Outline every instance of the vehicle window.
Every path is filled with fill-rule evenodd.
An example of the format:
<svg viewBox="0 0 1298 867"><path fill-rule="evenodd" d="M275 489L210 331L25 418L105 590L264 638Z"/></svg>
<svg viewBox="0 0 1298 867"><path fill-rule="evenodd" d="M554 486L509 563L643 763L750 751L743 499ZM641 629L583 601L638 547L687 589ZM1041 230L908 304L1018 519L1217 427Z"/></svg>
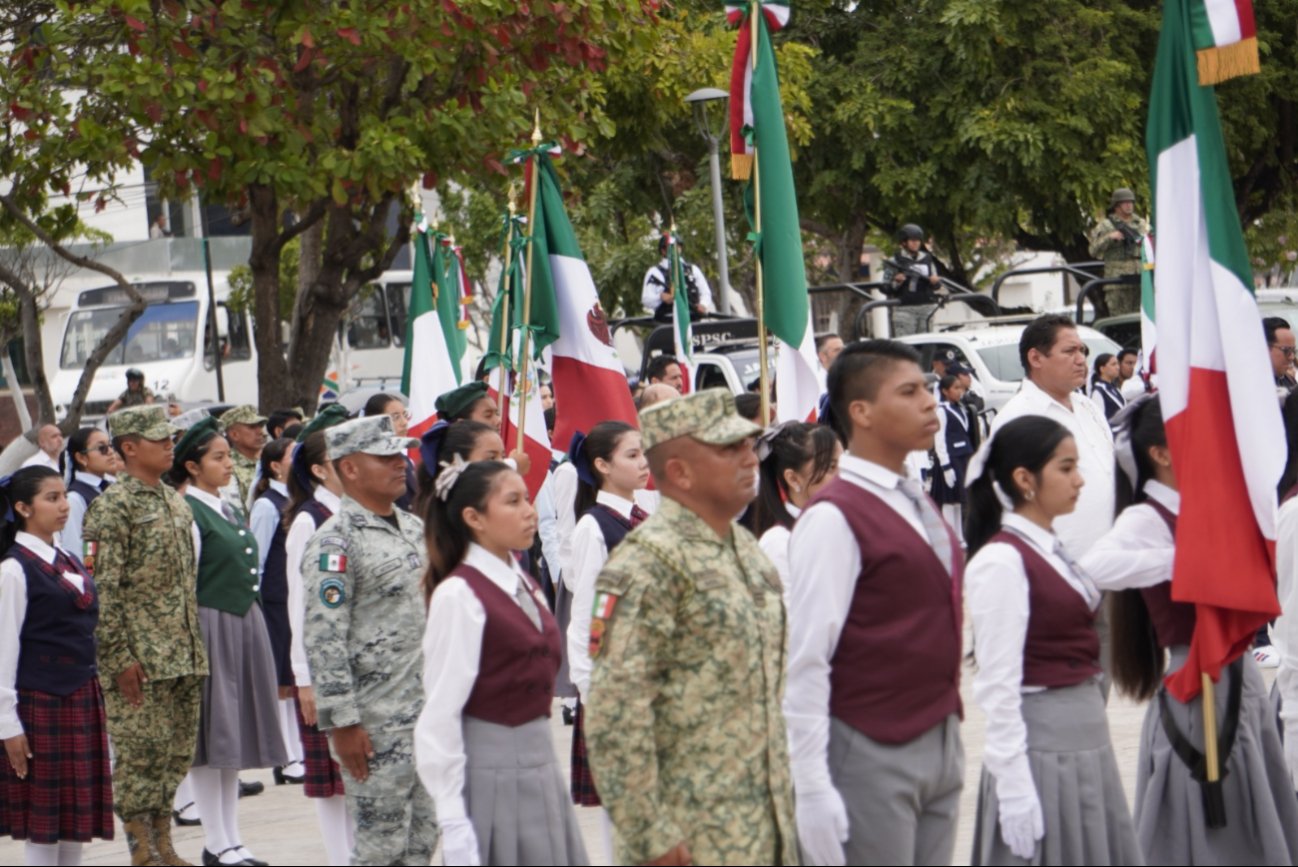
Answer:
<svg viewBox="0 0 1298 867"><path fill-rule="evenodd" d="M984 362L995 379L1004 382L1020 382L1024 377L1024 371L1020 362L1018 343L981 347L976 350L979 356ZM1100 353L1118 354L1120 347L1113 341L1101 336L1089 336L1083 339L1089 351L1089 358L1093 358Z"/></svg>
<svg viewBox="0 0 1298 867"><path fill-rule="evenodd" d="M198 303L190 301L147 306L139 319L132 323L124 340L104 360L107 365L136 364L191 356L196 347ZM75 311L69 318L60 357L60 366L65 369L80 369L123 312L122 306Z"/></svg>
<svg viewBox="0 0 1298 867"><path fill-rule="evenodd" d="M250 336L247 317L245 312L231 312L223 302L219 306L218 313L219 321L224 321L226 326L224 334L228 346L223 357L228 360L246 360L251 358Z"/></svg>
<svg viewBox="0 0 1298 867"><path fill-rule="evenodd" d="M354 301L348 316L346 329L349 345L356 349L370 349L383 348L390 345L390 334L382 289L376 284L371 284L363 289L359 297Z"/></svg>
<svg viewBox="0 0 1298 867"><path fill-rule="evenodd" d="M697 367L695 374L695 390L698 391L710 388L720 387L730 390L730 384L726 379L724 372L719 365L709 362L700 362Z"/></svg>
<svg viewBox="0 0 1298 867"><path fill-rule="evenodd" d="M411 292L411 283L391 283L386 285L386 295L391 335L393 346L403 347L408 324L407 319L408 302Z"/></svg>

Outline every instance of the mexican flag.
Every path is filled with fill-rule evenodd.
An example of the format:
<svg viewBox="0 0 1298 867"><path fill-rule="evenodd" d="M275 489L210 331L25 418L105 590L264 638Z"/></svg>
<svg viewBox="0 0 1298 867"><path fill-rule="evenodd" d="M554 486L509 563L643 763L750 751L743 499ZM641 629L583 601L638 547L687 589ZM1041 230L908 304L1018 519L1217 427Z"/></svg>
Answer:
<svg viewBox="0 0 1298 867"><path fill-rule="evenodd" d="M1157 333L1155 313L1154 275L1155 261L1153 236L1148 234L1142 239L1141 254L1142 259L1140 320L1141 334L1141 367L1147 383L1157 370L1156 356L1157 342Z"/></svg>
<svg viewBox="0 0 1298 867"><path fill-rule="evenodd" d="M1197 622L1186 665L1166 682L1173 695L1185 702L1200 692L1202 672L1217 680L1223 667L1246 651L1257 629L1279 614L1273 562L1277 507L1276 486L1286 460L1285 439L1248 258L1238 218L1214 90L1201 79L1195 54L1203 39L1201 24L1213 3L1202 0L1167 0L1154 74L1147 131L1147 148L1153 182L1159 263L1154 275L1157 320L1159 392L1181 498L1172 587L1172 599L1196 604ZM1238 0L1229 5L1237 11L1246 1Z"/></svg>
<svg viewBox="0 0 1298 867"><path fill-rule="evenodd" d="M530 497L534 500L548 475L550 462L553 457L542 408L536 364L528 363L528 386L523 414L525 418L523 426L523 451L530 457L531 465L525 479ZM508 378L514 383L507 395L505 417L502 422L502 434L508 452L513 453L517 444L521 402L517 400L517 374ZM492 383L491 390L494 396L496 383Z"/></svg>
<svg viewBox="0 0 1298 867"><path fill-rule="evenodd" d="M695 368L692 357L693 338L685 276L679 245L674 231L667 233L669 270L669 284L673 292L673 324L674 354L682 369L682 394L687 394L691 392Z"/></svg>
<svg viewBox="0 0 1298 867"><path fill-rule="evenodd" d="M777 360L775 365L777 420L814 421L821 392L796 195L790 155L780 97L777 67L769 33L771 21L787 21L787 6L772 4L769 9L755 0L761 13L739 18L740 34L732 80L747 74L749 85L744 98L745 139L750 145L753 175L747 192L757 219L758 251L763 277L763 310L765 325L774 335ZM755 45L755 61L745 45ZM781 8L783 19L772 12ZM748 71L741 74L741 63Z"/></svg>
<svg viewBox="0 0 1298 867"><path fill-rule="evenodd" d="M471 294L460 248L455 245L453 237L440 233L434 233L436 244L432 266L433 279L437 289L435 299L446 342L457 374L457 382L461 380L462 362L467 348L468 308Z"/></svg>
<svg viewBox="0 0 1298 867"><path fill-rule="evenodd" d="M552 382L556 407L555 447L566 450L573 431L588 431L599 422L618 419L638 427L638 420L624 368L614 348L609 324L565 209L557 175L548 153L533 151L529 157L529 180L539 179L534 225L531 229L533 249L532 301L530 321L534 349L539 355L543 347L549 346L552 358Z"/></svg>
<svg viewBox="0 0 1298 867"><path fill-rule="evenodd" d="M753 32L748 4L744 2L726 2L727 22L739 28L734 62L732 66L728 107L732 179L749 180L753 163L753 146L747 132L753 128L753 110L751 97L753 77L752 51L753 47ZM788 23L790 12L788 3L770 2L761 4L760 11L770 32L781 30Z"/></svg>
<svg viewBox="0 0 1298 867"><path fill-rule="evenodd" d="M435 401L444 393L460 385L459 362L452 354L447 337L448 333L460 333L457 322L445 323L440 315L439 294L434 281L434 269L427 221L419 214L412 236L414 262L403 366L402 390L409 400L410 423L409 436L419 437L436 423Z"/></svg>

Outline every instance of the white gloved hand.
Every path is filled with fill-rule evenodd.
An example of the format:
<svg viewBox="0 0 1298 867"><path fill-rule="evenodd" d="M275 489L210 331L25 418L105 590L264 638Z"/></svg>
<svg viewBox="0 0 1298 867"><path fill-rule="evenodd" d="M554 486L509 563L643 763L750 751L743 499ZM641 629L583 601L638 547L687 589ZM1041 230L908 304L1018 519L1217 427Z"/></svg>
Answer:
<svg viewBox="0 0 1298 867"><path fill-rule="evenodd" d="M1030 860L1034 856L1037 842L1043 838L1045 829L1042 807L1032 779L1030 768L1026 753L1020 753L1004 771L994 775L997 798L999 803L998 818L1002 838L1012 853L1017 857Z"/></svg>
<svg viewBox="0 0 1298 867"><path fill-rule="evenodd" d="M473 825L467 817L462 817L440 821L443 863L449 867L479 867L481 862L478 843Z"/></svg>
<svg viewBox="0 0 1298 867"><path fill-rule="evenodd" d="M957 482L957 477L956 472L953 467L948 467L943 472L943 478L948 489L954 489Z"/></svg>
<svg viewBox="0 0 1298 867"><path fill-rule="evenodd" d="M847 863L843 847L849 836L849 824L846 808L840 795L833 786L814 791L796 793L796 821L798 837L804 857L810 865L828 865L832 867L840 867Z"/></svg>

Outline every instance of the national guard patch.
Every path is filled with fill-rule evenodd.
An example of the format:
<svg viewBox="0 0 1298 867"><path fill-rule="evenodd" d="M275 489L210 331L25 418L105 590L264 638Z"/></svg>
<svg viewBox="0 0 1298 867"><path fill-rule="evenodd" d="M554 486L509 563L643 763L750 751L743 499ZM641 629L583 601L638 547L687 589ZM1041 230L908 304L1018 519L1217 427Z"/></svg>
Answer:
<svg viewBox="0 0 1298 867"><path fill-rule="evenodd" d="M322 582L320 589L320 597L322 602L327 608L334 609L340 607L346 600L345 586L341 580L336 578L329 578Z"/></svg>
<svg viewBox="0 0 1298 867"><path fill-rule="evenodd" d="M331 572L346 572L347 557L342 554L321 553L319 560L319 567L320 571Z"/></svg>
<svg viewBox="0 0 1298 867"><path fill-rule="evenodd" d="M93 574L94 568L94 561L98 546L96 541L86 540L83 543L83 564L88 572Z"/></svg>
<svg viewBox="0 0 1298 867"><path fill-rule="evenodd" d="M596 597L593 608L588 649L589 655L592 659L598 658L602 652L605 637L618 600L618 595L606 592L599 592Z"/></svg>

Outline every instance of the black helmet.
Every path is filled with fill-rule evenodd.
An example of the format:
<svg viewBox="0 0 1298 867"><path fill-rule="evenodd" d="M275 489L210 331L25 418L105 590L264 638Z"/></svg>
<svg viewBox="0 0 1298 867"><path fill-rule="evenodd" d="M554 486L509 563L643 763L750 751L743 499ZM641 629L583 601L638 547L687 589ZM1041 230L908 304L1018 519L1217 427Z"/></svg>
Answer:
<svg viewBox="0 0 1298 867"><path fill-rule="evenodd" d="M143 381L145 378L144 373L140 370L136 368L129 368L126 373L126 377L128 381L134 380Z"/></svg>
<svg viewBox="0 0 1298 867"><path fill-rule="evenodd" d="M923 241L925 236L922 228L916 224L909 223L902 226L898 233L898 240L903 242L913 240Z"/></svg>

